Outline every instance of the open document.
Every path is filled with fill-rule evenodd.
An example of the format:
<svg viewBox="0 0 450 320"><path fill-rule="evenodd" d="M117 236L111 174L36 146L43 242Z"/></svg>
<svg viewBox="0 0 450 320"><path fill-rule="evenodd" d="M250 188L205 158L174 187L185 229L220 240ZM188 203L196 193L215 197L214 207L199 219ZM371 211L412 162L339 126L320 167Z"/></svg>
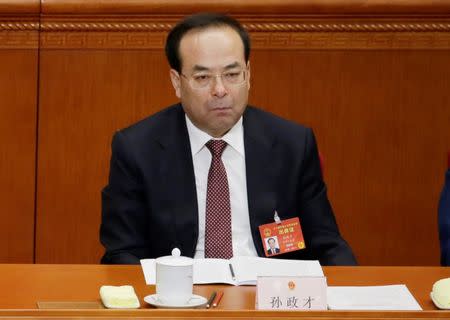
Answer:
<svg viewBox="0 0 450 320"><path fill-rule="evenodd" d="M405 285L390 285L386 286L336 287L327 287L327 299L329 309L336 310L422 310L420 306Z"/></svg>
<svg viewBox="0 0 450 320"><path fill-rule="evenodd" d="M193 270L193 280L194 284L199 284L222 283L234 285L256 285L257 276L324 276L323 271L318 261L292 260L275 259L255 257L234 257L230 260L220 259L194 259ZM147 284L154 285L156 280L155 269L155 259L143 259L141 262L145 278Z"/></svg>

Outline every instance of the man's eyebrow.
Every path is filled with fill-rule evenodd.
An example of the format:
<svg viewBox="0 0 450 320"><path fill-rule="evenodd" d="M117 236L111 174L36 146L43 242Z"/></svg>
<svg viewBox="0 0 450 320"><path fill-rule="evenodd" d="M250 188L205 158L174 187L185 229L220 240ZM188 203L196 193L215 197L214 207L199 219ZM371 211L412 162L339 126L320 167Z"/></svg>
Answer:
<svg viewBox="0 0 450 320"><path fill-rule="evenodd" d="M238 67L240 67L241 66L239 62L238 63L237 61L233 63L226 66L225 67L224 69L227 70L232 69Z"/></svg>
<svg viewBox="0 0 450 320"><path fill-rule="evenodd" d="M195 72L206 71L210 71L211 69L207 67L200 65L194 65L193 70ZM233 69L237 67L240 67L241 65L238 61L234 62L225 66L224 69L225 70Z"/></svg>
<svg viewBox="0 0 450 320"><path fill-rule="evenodd" d="M204 66L198 65L194 65L193 69L194 73L196 71L209 71L210 69Z"/></svg>

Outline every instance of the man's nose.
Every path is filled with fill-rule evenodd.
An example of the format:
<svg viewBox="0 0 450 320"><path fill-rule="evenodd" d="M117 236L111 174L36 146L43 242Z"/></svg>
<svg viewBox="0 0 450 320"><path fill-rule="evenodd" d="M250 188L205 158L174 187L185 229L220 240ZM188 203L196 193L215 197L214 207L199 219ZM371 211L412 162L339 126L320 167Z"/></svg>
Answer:
<svg viewBox="0 0 450 320"><path fill-rule="evenodd" d="M220 75L216 75L213 80L212 87L211 89L214 96L221 97L225 96L227 93L227 89L224 84L223 81L222 77Z"/></svg>

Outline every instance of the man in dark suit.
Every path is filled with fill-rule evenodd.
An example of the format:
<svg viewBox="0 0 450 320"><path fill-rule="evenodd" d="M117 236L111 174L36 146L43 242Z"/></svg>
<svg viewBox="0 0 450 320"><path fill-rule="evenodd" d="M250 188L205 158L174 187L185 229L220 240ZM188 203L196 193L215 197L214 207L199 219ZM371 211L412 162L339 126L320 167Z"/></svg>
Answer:
<svg viewBox="0 0 450 320"><path fill-rule="evenodd" d="M271 237L271 238L268 239L267 242L269 246L268 250L267 251L268 255L271 255L280 253L280 248L277 247L275 239Z"/></svg>
<svg viewBox="0 0 450 320"><path fill-rule="evenodd" d="M250 82L250 41L247 33L235 19L219 14L199 14L187 18L178 24L169 34L166 45L166 54L171 65L170 76L176 94L181 102L116 133L113 139L109 181L102 193L102 219L100 238L106 250L101 263L135 264L142 258L153 258L169 254L177 246L186 257L230 257L234 255L264 255L264 245L258 230L258 226L273 222L275 209L282 220L299 216L306 248L277 256L289 259L316 259L325 265L354 265L356 261L349 246L340 235L327 195L320 168L317 147L312 130L247 105ZM221 154L217 155L212 145L221 145Z"/></svg>

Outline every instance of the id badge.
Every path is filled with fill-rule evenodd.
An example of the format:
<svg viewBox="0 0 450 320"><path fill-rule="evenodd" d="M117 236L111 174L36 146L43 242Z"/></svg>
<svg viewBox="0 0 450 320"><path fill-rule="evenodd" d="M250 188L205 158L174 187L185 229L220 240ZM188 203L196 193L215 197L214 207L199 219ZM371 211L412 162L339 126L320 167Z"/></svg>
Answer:
<svg viewBox="0 0 450 320"><path fill-rule="evenodd" d="M275 214L275 222L259 226L260 235L262 240L266 257L273 256L293 251L304 249L305 245L299 218L297 217L284 220L279 220L278 215Z"/></svg>

